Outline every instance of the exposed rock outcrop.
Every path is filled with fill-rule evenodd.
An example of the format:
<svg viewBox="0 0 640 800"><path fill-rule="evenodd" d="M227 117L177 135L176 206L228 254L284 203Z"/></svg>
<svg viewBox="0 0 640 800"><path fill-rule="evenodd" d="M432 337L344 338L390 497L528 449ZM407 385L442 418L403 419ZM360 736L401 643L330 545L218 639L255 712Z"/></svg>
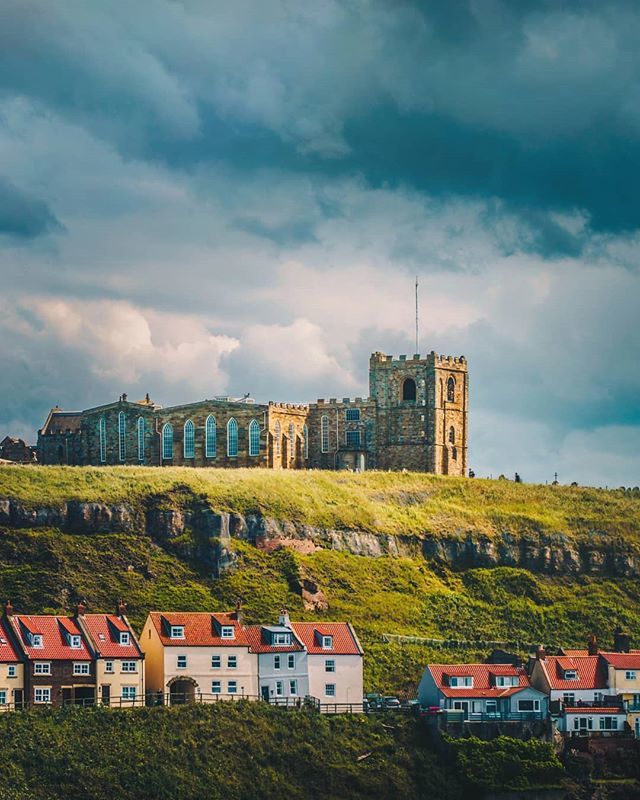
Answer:
<svg viewBox="0 0 640 800"><path fill-rule="evenodd" d="M555 574L582 574L636 577L640 575L640 552L636 546L624 540L595 532L576 540L561 533L517 536L506 531L494 537L472 531L434 534L396 536L368 531L325 528L285 520L281 521L256 513L244 515L217 511L203 501L192 497L180 499L149 498L144 506L76 501L70 501L59 506L32 507L15 500L0 499L0 527L23 528L49 527L76 534L143 533L161 543L188 549L188 554L202 560L217 575L234 564L235 556L230 545L231 539L241 539L269 552L285 547L303 553L311 553L318 549L332 549L366 557L423 555L429 561L455 569L506 566L521 567L536 573ZM311 587L302 587L310 604L324 602Z"/></svg>

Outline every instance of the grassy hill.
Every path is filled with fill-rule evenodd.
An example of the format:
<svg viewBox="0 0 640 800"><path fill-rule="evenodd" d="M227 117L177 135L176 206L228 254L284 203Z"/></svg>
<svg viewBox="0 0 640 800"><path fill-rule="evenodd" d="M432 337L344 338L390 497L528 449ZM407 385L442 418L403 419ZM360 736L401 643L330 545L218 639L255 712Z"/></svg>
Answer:
<svg viewBox="0 0 640 800"><path fill-rule="evenodd" d="M478 640L518 641L524 655L528 643L579 645L593 632L610 645L616 624L640 634L640 600L635 579L610 579L582 576L550 577L508 567L459 571L432 567L422 558L369 558L327 549L305 554L284 550L268 553L240 540L231 542L238 558L237 567L214 582L194 555L198 551L188 534L177 541L156 542L142 534L75 535L47 529L18 530L0 528L0 597L11 598L18 609L31 612L66 611L82 598L95 610L111 608L117 595L127 599L131 621L140 628L150 609L213 610L229 608L241 597L249 621L271 622L284 604L296 619L349 619L354 625L366 650L365 677L367 689L397 692L414 688L427 660L459 660L484 657L487 649L472 643ZM29 468L0 468L0 498L14 498L37 506L75 500L138 503L160 502L182 488L192 496L208 499L216 509L245 513L258 510L280 519L393 533L435 531L447 534L472 527L487 532L560 532L573 537L587 536L589 530L635 539L640 522L640 499L619 491L519 485L504 481L475 481L409 474L276 473L244 470ZM460 648L383 643L382 634L464 640ZM320 612L305 608L300 587L305 581L314 583L327 599L328 610Z"/></svg>
<svg viewBox="0 0 640 800"><path fill-rule="evenodd" d="M392 534L448 533L473 530L491 535L506 530L514 533L560 532L573 537L586 536L595 531L640 542L640 494L587 488L517 484L504 480L463 479L411 473L284 472L280 471L123 467L89 468L59 467L0 467L0 498L12 498L34 505L58 504L70 500L141 503L151 496L167 496L178 489L210 502L217 510L244 513L258 510L268 516L319 526L356 529Z"/></svg>

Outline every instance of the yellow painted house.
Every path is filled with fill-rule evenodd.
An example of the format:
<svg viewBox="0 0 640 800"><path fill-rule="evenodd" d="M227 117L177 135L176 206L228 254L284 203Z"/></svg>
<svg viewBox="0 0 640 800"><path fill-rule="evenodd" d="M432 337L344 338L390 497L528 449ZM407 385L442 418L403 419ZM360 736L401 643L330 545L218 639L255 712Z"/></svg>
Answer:
<svg viewBox="0 0 640 800"><path fill-rule="evenodd" d="M0 712L21 707L24 701L24 667L19 654L13 644L11 636L5 624L4 619L0 619Z"/></svg>
<svg viewBox="0 0 640 800"><path fill-rule="evenodd" d="M251 651L249 639L241 621L241 613L239 609L234 612L217 613L197 612L150 612L140 636L140 645L145 654L147 691L155 693L164 702L175 704L195 701L212 702L222 699L258 698L258 677L257 654Z"/></svg>
<svg viewBox="0 0 640 800"><path fill-rule="evenodd" d="M628 652L606 652L600 653L607 664L608 676L608 686L609 692L622 698L627 715L627 721L636 737L640 737L640 650Z"/></svg>

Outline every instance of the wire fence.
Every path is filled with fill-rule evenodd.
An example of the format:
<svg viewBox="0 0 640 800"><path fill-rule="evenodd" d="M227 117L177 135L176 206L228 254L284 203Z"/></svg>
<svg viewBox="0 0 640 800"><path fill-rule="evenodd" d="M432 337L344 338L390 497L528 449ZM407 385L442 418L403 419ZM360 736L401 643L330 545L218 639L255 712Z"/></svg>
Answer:
<svg viewBox="0 0 640 800"><path fill-rule="evenodd" d="M446 649L466 649L473 650L496 649L511 649L517 652L530 651L534 651L537 646L529 643L518 641L463 640L449 639L430 638L382 633L382 643L413 644L428 647L434 647Z"/></svg>

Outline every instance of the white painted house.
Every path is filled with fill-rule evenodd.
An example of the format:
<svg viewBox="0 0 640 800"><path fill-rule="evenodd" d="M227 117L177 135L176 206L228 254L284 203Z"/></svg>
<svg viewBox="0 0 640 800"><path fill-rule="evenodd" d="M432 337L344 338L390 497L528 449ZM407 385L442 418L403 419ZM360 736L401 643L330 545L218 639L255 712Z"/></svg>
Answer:
<svg viewBox="0 0 640 800"><path fill-rule="evenodd" d="M283 609L277 625L249 626L245 629L252 653L257 654L258 682L260 695L263 700L278 704L289 704L300 701L309 694L309 683L307 653L304 646L293 631L288 613Z"/></svg>

